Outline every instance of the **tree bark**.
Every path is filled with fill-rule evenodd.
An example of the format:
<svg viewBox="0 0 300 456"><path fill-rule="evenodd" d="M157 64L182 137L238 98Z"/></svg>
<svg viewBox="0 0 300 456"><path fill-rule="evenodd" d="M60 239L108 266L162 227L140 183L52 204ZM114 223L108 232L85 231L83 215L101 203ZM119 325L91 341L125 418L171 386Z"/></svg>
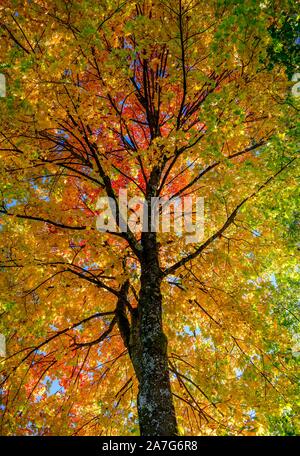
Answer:
<svg viewBox="0 0 300 456"><path fill-rule="evenodd" d="M162 324L162 297L160 288L161 284L161 279L159 273L153 264L150 263L142 266L141 283L141 289L139 299L140 321L139 335L140 341L140 350L138 380L139 380L138 407L138 411L141 435L155 435L160 436L173 435L177 435L177 426L173 402L169 375L167 349L167 339L163 331Z"/></svg>
<svg viewBox="0 0 300 456"><path fill-rule="evenodd" d="M167 346L167 338L163 332L162 319L162 302L161 285L162 277L158 262L156 247L155 233L146 233L147 239L145 243L144 256L141 266L141 284L138 307L132 310L130 325L126 316L125 305L125 300L120 299L117 306L117 320L123 340L128 350L139 384L137 403L140 431L140 435L155 436L173 436L178 434L176 418L171 389L168 365ZM121 287L121 293L128 294L128 281Z"/></svg>
<svg viewBox="0 0 300 456"><path fill-rule="evenodd" d="M177 435L177 425L170 383L167 352L167 339L163 331L162 316L161 271L159 267L155 233L144 233L142 241L144 252L141 268L141 284L138 308L138 319L132 340L136 350L132 350L132 359L139 384L139 389L137 402L140 430L141 435L158 436Z"/></svg>

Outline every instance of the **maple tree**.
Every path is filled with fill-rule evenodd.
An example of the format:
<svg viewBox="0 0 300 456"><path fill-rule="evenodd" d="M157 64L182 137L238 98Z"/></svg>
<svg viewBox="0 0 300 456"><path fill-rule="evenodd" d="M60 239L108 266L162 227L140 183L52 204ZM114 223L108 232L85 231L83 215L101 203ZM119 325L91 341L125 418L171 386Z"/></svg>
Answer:
<svg viewBox="0 0 300 456"><path fill-rule="evenodd" d="M236 435L281 433L287 416L294 422L287 428L297 432L296 334L299 324L297 289L297 211L296 160L299 132L297 100L291 98L286 63L277 49L284 17L296 17L291 1L229 1L163 0L125 1L57 0L1 1L1 70L7 78L7 95L1 101L1 309L0 330L7 339L7 357L1 361L1 433L8 435L135 435ZM187 195L205 197L205 236L201 242L187 244L184 237L172 232L140 232L133 229L100 232L96 227L98 197L109 196L116 204L118 225L121 219L117 196L120 189L126 189L129 197L141 196L150 205L151 197L164 196L172 200Z"/></svg>

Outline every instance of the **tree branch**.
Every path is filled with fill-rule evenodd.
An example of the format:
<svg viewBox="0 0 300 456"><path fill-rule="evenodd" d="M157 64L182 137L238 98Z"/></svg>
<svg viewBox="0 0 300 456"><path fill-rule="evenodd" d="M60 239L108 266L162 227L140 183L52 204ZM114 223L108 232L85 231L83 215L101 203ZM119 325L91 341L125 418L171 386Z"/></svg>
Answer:
<svg viewBox="0 0 300 456"><path fill-rule="evenodd" d="M269 178L255 191L250 195L242 200L236 207L229 216L221 228L211 236L193 252L189 254L180 260L171 267L167 268L163 271L163 275L166 276L175 272L179 268L195 258L203 251L213 242L222 235L225 230L233 223L237 215L240 208L248 201L254 197L263 189L275 178L282 172L292 163L297 159L293 158L276 173Z"/></svg>

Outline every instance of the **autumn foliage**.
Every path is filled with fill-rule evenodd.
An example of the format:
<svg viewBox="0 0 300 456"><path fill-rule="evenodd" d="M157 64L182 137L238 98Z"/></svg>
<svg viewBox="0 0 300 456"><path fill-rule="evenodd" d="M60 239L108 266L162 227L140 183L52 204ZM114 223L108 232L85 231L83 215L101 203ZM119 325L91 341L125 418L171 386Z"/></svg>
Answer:
<svg viewBox="0 0 300 456"><path fill-rule="evenodd" d="M139 435L138 405L143 434L163 431L146 430L151 408L158 416L164 392L157 391L148 403L142 388L156 388L161 368L166 388L170 385L169 409L161 412L167 416L174 405L176 416L166 431L183 435L267 435L273 433L297 433L297 399L296 366L299 359L296 334L299 323L299 302L297 296L297 146L299 139L299 103L290 96L291 86L285 66L279 60L270 66L271 27L281 28L284 15L294 14L289 1L208 1L181 0L123 1L59 0L1 1L0 68L7 80L7 96L0 99L1 206L0 211L1 257L0 331L7 337L7 355L0 363L1 397L1 433L5 435ZM205 197L205 232L202 242L190 245L173 231L153 236L134 231L107 233L96 230L97 201L102 195L116 199L119 189L126 189L129 197L164 196L172 200L185 195ZM160 332L147 346L146 323ZM160 336L162 348L157 366L155 347L160 350ZM288 428L282 424L288 415Z"/></svg>

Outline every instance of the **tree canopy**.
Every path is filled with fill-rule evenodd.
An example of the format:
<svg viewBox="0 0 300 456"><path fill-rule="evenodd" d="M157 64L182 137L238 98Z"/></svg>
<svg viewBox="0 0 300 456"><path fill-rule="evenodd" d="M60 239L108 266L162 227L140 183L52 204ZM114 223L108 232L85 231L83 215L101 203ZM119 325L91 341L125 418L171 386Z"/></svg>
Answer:
<svg viewBox="0 0 300 456"><path fill-rule="evenodd" d="M177 433L184 435L260 435L297 433L297 364L299 360L299 308L297 256L299 248L299 191L297 185L297 155L299 147L299 99L291 96L291 77L297 69L297 16L292 1L220 0L129 0L36 0L28 1L2 0L1 7L0 71L6 76L7 94L0 101L1 206L0 211L1 255L0 332L6 336L7 356L0 363L1 391L1 433L8 435L139 435L139 423L159 409L159 396L150 391L152 383L141 390L161 369L167 391L170 384L169 415L175 407ZM108 196L117 203L118 191L126 188L129 197L165 197L174 202L184 196L203 197L205 210L204 239L191 243L174 231L143 234L130 225L126 231L100 232L96 226L98 197ZM156 350L163 347L156 365Z"/></svg>

